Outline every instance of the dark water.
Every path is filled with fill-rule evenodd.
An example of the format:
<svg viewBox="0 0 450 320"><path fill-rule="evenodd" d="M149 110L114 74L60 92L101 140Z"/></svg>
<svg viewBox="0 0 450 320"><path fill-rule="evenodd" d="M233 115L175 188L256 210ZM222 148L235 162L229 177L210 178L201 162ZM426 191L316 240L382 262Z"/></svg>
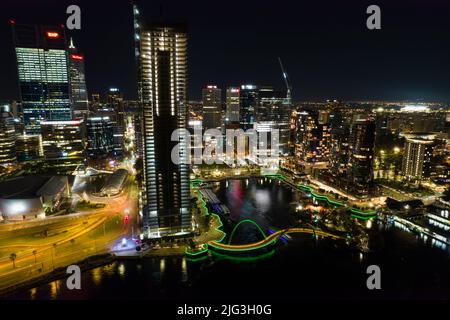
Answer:
<svg viewBox="0 0 450 320"><path fill-rule="evenodd" d="M282 229L292 226L294 222L293 217L290 211L293 206L292 202L300 200L299 193L293 193L276 180L271 180L268 178L255 178L251 179L239 179L219 182L213 185L213 190L221 201L230 209L229 217L232 223L228 224L224 220L225 230L230 236L237 222L244 220L250 220L256 222L265 233L269 230ZM255 224L247 223L239 226L231 240L232 243L251 243L262 239L262 235ZM311 199L304 200L311 202Z"/></svg>
<svg viewBox="0 0 450 320"><path fill-rule="evenodd" d="M410 298L435 299L450 299L450 259L447 251L430 246L415 235L375 221L371 228L371 245L374 249L371 253L363 255L343 242L327 239L315 239L309 235L293 235L290 241L257 258L230 259L218 256L209 257L202 261L191 262L182 257L153 258L122 261L84 272L82 276L82 291L71 291L66 288L65 279L17 293L10 298L21 299L150 299L158 300L175 299L227 300L240 299L263 299L280 300L337 298L335 299L358 298L406 299ZM234 220L254 219L264 228L281 228L291 225L294 221L289 213L290 203L303 197L280 185L258 180L234 180L215 186L218 197L231 209L230 218ZM371 291L366 288L366 267L372 264L380 265L382 290ZM255 226L245 224L236 231L236 241L246 241L260 236Z"/></svg>

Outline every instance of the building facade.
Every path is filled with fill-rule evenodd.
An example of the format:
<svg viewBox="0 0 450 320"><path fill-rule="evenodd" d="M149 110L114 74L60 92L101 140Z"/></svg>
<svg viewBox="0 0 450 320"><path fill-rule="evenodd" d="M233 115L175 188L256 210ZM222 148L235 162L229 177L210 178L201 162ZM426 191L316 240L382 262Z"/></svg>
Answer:
<svg viewBox="0 0 450 320"><path fill-rule="evenodd" d="M351 127L349 145L349 156L347 173L348 179L348 190L354 194L360 196L366 196L371 193L373 184L373 167L374 153L375 131L375 123L373 119L367 118L365 119L358 119L354 121Z"/></svg>
<svg viewBox="0 0 450 320"><path fill-rule="evenodd" d="M184 24L155 22L150 24L141 32L141 59L143 110L143 132L144 136L143 155L143 188L142 196L143 232L146 237L156 237L190 232L192 228L190 205L189 166L188 162L189 144L188 137L183 133L179 135L177 141L172 141L172 133L178 129L187 129L187 30ZM178 163L174 162L171 156L172 150L178 146Z"/></svg>
<svg viewBox="0 0 450 320"><path fill-rule="evenodd" d="M68 120L72 119L69 65L64 27L60 26L48 26L18 25L12 22L13 34L18 72L20 95L23 113L24 122L27 133L40 133L40 120Z"/></svg>
<svg viewBox="0 0 450 320"><path fill-rule="evenodd" d="M71 38L69 48L69 70L71 87L72 109L75 116L81 116L88 112L88 95L86 85L85 74L84 55L78 52L77 48L74 45Z"/></svg>
<svg viewBox="0 0 450 320"><path fill-rule="evenodd" d="M205 130L209 129L213 129L221 127L222 122L221 115L221 89L216 86L212 85L208 85L206 88L202 89L203 115L203 127Z"/></svg>
<svg viewBox="0 0 450 320"><path fill-rule="evenodd" d="M95 116L87 118L86 126L87 140L86 150L89 157L105 157L109 155L113 152L114 148L114 141L113 128L112 123L110 117L106 116Z"/></svg>
<svg viewBox="0 0 450 320"><path fill-rule="evenodd" d="M76 120L60 121L41 121L42 142L44 157L48 165L56 168L58 172L69 172L74 170L79 165L84 163L85 159L85 122L81 119Z"/></svg>
<svg viewBox="0 0 450 320"><path fill-rule="evenodd" d="M406 179L415 181L430 177L431 165L431 161L433 153L433 147L434 143L432 138L428 135L422 135L406 134L405 138L404 150L402 162L402 174Z"/></svg>
<svg viewBox="0 0 450 320"><path fill-rule="evenodd" d="M240 91L239 87L229 87L226 91L226 119L225 124L239 123L240 109Z"/></svg>
<svg viewBox="0 0 450 320"><path fill-rule="evenodd" d="M16 133L14 119L13 115L2 107L0 107L0 165L6 166L14 164L17 160L16 156L15 145Z"/></svg>
<svg viewBox="0 0 450 320"><path fill-rule="evenodd" d="M43 156L42 141L41 135L30 135L24 134L16 137L15 143L15 148L17 160L20 162L23 161L37 160Z"/></svg>
<svg viewBox="0 0 450 320"><path fill-rule="evenodd" d="M240 124L241 128L245 131L249 129L253 129L253 124L256 118L256 113L258 105L258 87L255 85L248 84L250 85L242 85L240 92Z"/></svg>
<svg viewBox="0 0 450 320"><path fill-rule="evenodd" d="M289 154L289 147L290 131L289 124L291 112L291 105L286 103L286 95L284 92L275 90L271 87L261 87L259 90L258 99L258 103L256 115L256 121L260 123L267 122L273 123L272 129L278 130L279 140L279 147L278 145L279 154L286 156Z"/></svg>

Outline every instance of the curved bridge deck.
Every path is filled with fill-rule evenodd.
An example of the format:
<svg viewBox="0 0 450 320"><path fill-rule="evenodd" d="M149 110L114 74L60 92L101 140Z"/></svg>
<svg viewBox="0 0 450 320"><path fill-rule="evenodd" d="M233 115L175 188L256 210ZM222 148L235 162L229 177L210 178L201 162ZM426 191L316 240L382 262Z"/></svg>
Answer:
<svg viewBox="0 0 450 320"><path fill-rule="evenodd" d="M306 228L290 228L286 229L280 230L268 236L264 239L258 242L247 244L239 245L235 245L222 243L215 241L210 241L207 246L217 249L227 251L247 251L260 249L269 245L275 242L284 234L294 233L298 233L311 234L320 236L329 237L335 239L343 239L342 237L329 233L323 231Z"/></svg>

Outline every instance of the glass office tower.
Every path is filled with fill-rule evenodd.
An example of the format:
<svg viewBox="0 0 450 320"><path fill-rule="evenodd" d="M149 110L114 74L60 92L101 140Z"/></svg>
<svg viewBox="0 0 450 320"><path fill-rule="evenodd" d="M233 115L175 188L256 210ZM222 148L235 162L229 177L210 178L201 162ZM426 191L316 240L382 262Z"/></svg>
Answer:
<svg viewBox="0 0 450 320"><path fill-rule="evenodd" d="M88 95L86 86L85 75L85 67L84 62L85 58L83 54L79 53L77 49L74 45L71 38L69 48L69 68L70 72L71 94L73 106L73 112L75 116L81 116L88 113Z"/></svg>
<svg viewBox="0 0 450 320"><path fill-rule="evenodd" d="M12 21L13 36L17 62L19 85L26 133L40 133L40 120L68 120L72 119L70 92L69 72L65 33L63 26L51 26L17 25Z"/></svg>
<svg viewBox="0 0 450 320"><path fill-rule="evenodd" d="M207 87L202 89L203 114L203 127L205 130L209 129L213 129L221 127L222 122L221 115L221 89L214 85L208 85Z"/></svg>

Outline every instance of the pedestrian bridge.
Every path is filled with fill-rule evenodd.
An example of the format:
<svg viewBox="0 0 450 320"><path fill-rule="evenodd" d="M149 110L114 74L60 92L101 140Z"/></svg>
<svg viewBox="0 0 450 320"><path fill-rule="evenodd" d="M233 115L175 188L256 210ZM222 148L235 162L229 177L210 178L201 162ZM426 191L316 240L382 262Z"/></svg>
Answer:
<svg viewBox="0 0 450 320"><path fill-rule="evenodd" d="M310 234L316 236L328 237L334 239L343 239L343 237L319 230L317 230L310 228L305 228L295 227L279 230L267 236L255 221L251 220L247 219L248 220L243 220L236 225L231 234L230 238L229 243L223 243L220 241L210 241L207 246L211 249L215 249L223 251L232 251L236 252L243 251L249 251L261 249L277 242L280 237L286 234L301 233L306 234ZM238 227L244 223L250 223L255 225L264 237L264 239L260 241L254 243L244 244L231 244L234 234Z"/></svg>

